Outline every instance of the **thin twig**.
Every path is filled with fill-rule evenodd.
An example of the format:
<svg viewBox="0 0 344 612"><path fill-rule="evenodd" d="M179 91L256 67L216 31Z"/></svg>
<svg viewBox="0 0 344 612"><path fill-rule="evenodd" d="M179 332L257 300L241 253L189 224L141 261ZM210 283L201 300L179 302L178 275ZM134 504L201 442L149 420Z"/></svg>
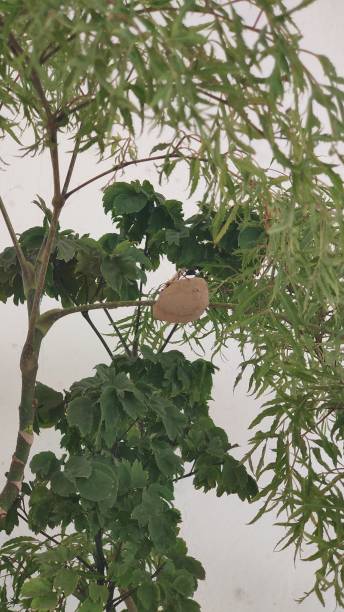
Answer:
<svg viewBox="0 0 344 612"><path fill-rule="evenodd" d="M74 168L79 149L81 137L79 133L75 138L75 143L71 158L69 165L64 183L62 190L62 195L64 196L67 192L70 182Z"/></svg>
<svg viewBox="0 0 344 612"><path fill-rule="evenodd" d="M193 476L197 473L197 470L193 470L188 473L178 477L173 480L173 482L176 482L183 479Z"/></svg>
<svg viewBox="0 0 344 612"><path fill-rule="evenodd" d="M211 99L227 106L231 106L230 101L212 93L200 88L198 88L199 92L204 95L209 97ZM244 118L251 127L258 133L263 136L264 136L264 132L252 122L246 114L245 114ZM243 109L242 111L241 115L242 113L243 115Z"/></svg>
<svg viewBox="0 0 344 612"><path fill-rule="evenodd" d="M95 536L95 547L96 551L94 557L98 573L103 577L103 578L98 581L99 585L104 583L105 570L107 566L107 562L104 555L102 539L102 530L100 529Z"/></svg>
<svg viewBox="0 0 344 612"><path fill-rule="evenodd" d="M172 154L170 155L160 155L122 162L103 172L89 179L65 194L65 200L78 191L95 181L108 175L131 165L134 165L152 161L157 161L171 158L190 159L197 159L200 161L209 161L204 158L200 158L196 156L186 156L179 154Z"/></svg>
<svg viewBox="0 0 344 612"><path fill-rule="evenodd" d="M170 331L163 344L158 351L158 353L159 353L163 352L170 340L173 334L174 334L178 327L178 326L177 322L172 328Z"/></svg>
<svg viewBox="0 0 344 612"><path fill-rule="evenodd" d="M104 308L104 312L109 320L117 335L127 355L130 357L132 356L129 348L120 330L113 319L107 308Z"/></svg>
<svg viewBox="0 0 344 612"><path fill-rule="evenodd" d="M263 15L264 10L262 9L261 9L257 16L257 17L252 27L255 28L256 28L262 15Z"/></svg>
<svg viewBox="0 0 344 612"><path fill-rule="evenodd" d="M56 544L56 545L60 545L62 543L54 537L48 534L43 530L40 530L39 533L45 537L48 540ZM94 570L93 566L79 556L75 556L77 560L91 571L95 571ZM24 522L28 523L28 519L22 514L21 514L19 510L17 510L18 515Z"/></svg>
<svg viewBox="0 0 344 612"><path fill-rule="evenodd" d="M138 587L134 587L130 589L129 589L125 592L119 597L115 598L112 602L112 605L116 608L120 603L125 602L128 597L129 597L137 591ZM152 580L160 574L165 565L165 563L161 563L163 564L159 567L157 569L151 576Z"/></svg>
<svg viewBox="0 0 344 612"><path fill-rule="evenodd" d="M50 50L48 50L50 45L42 52L39 62L42 64L46 63L49 59L61 49L61 45L57 45ZM66 42L69 42L74 39L77 35L75 33L66 38Z"/></svg>
<svg viewBox="0 0 344 612"><path fill-rule="evenodd" d="M113 354L110 348L101 334L91 319L89 315L88 311L86 311L81 313L84 318L97 336L112 360L113 358Z"/></svg>
<svg viewBox="0 0 344 612"><path fill-rule="evenodd" d="M5 204L0 196L0 209L2 214L9 233L16 252L19 263L22 270L26 267L26 260L15 232L9 216L6 209Z"/></svg>

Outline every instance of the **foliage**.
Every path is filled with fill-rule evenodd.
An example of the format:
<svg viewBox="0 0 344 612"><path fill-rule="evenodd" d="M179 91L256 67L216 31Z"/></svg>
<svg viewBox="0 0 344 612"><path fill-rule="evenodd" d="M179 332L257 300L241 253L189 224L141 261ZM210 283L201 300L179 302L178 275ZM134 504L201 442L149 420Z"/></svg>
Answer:
<svg viewBox="0 0 344 612"><path fill-rule="evenodd" d="M229 454L231 447L224 431L215 425L208 414L207 403L210 397L214 367L202 359L190 362L178 351L171 351L157 355L147 348L142 350L145 357L134 360L119 355L110 366L98 365L94 376L74 383L64 399L65 414L55 413L55 428L61 432L62 458L57 458L50 450L33 456L30 467L36 478L25 486L19 513L24 512L31 532L41 533L48 529L60 528L62 536L59 540L41 542L32 538L16 538L2 547L2 569L11 573L25 554L25 583L21 589L14 582L14 593L9 605L19 604L21 609L63 607L65 599L79 587L84 593L82 601L99 601L99 610L109 599L115 603L122 597L114 595L114 587L135 593L138 610L154 610L160 604L167 610L199 609L190 599L199 579L204 579L204 571L200 563L188 555L186 545L178 535L180 515L173 503L174 482L189 475L187 465L193 465L194 485L207 491L215 487L218 495L236 493L243 499L249 499L257 493L256 485L243 466ZM39 404L44 411L56 396L56 391L45 387L45 404ZM67 536L69 525L76 531L73 535ZM26 498L29 502L29 512L25 510ZM38 384L37 389L40 394L42 385Z"/></svg>
<svg viewBox="0 0 344 612"><path fill-rule="evenodd" d="M322 602L326 590L333 590L338 604L344 604L344 567L343 567L343 190L340 167L343 161L343 81L328 58L301 48L301 34L292 19L313 1L251 0L249 16L240 2L57 0L3 1L0 14L1 131L15 140L24 154L48 149L52 160L54 195L50 209L40 197L36 202L45 214L43 227L32 228L20 236L19 246L8 247L0 255L0 300L27 301L30 322L26 346L37 359L43 326L36 327L42 293L58 299L64 309L145 298L146 275L158 267L163 257L208 279L212 300L227 303L228 308L212 308L174 341L201 351L205 337L214 333L214 351L221 351L229 339L237 339L244 353L238 383L244 371L250 371L250 392L264 399L262 410L254 422L248 463L262 483L258 496L263 501L260 512L277 511L286 531L281 546L294 545L296 553L318 563L313 590ZM203 398L192 399L192 385L173 369L191 372L197 365L210 373L206 361L185 362L179 352L162 352L169 337L164 326L152 322L149 308L138 306L133 314L113 323L118 344L111 367L98 367L94 378L76 384L64 397L41 383L35 386L35 362L24 381L20 416L27 437L42 427L55 425L61 431L65 455L60 459L48 454L33 459L35 481L22 490L31 501L28 519L33 529L39 528L35 504L51 509L45 515L63 532L55 547L29 538L4 544L4 570L10 572L16 555L24 578L33 577L26 585L17 574L13 583L14 599L63 610L64 598L59 594L78 589L82 610L102 608L105 596L103 578L85 565L102 548L115 582L127 588L127 572L136 551L130 547L129 522L143 538L132 597L142 609L153 609L161 596L166 610L198 610L191 597L201 568L187 560L186 550L178 538L178 552L168 545L173 530L178 533L178 514L171 503L172 481L184 474L184 462L196 460L194 486L237 493L244 498L254 494L254 486L242 464L233 459L225 435L216 430L206 416L206 391ZM72 194L103 177L136 163L157 163L160 182L172 176L177 164L189 169L189 195L201 193L198 212L186 220L178 200L167 200L147 182L114 182L104 192L104 211L112 217L116 231L97 240L58 227L59 213ZM121 485L129 487L124 497L128 504L136 502L134 516L128 522L121 569L110 564L122 524L107 524L107 508L122 504ZM71 178L77 154L94 145L101 159L111 158L111 168L70 189ZM147 384L154 387L154 370L166 367L164 382L174 385L169 413L164 403L145 412L145 390L137 377L141 367ZM109 458L111 419L107 410L113 396L117 422L129 428L115 452L125 453ZM22 501L13 490L0 494L0 507L7 511L6 524L10 533ZM58 150L64 136L69 138L74 149L65 183L59 184ZM152 504L170 517L167 530L143 522ZM137 135L143 129L165 130L149 154ZM109 499L93 499L101 488L91 483L108 482ZM67 536L63 529L80 520L83 531ZM307 57L318 63L321 70L320 82L310 70ZM203 405L200 420L192 412L193 402ZM192 444L199 446L202 457L192 458ZM183 428L198 427L190 441ZM36 388L37 410L34 418L31 404ZM57 584L52 588L52 573L59 569Z"/></svg>
<svg viewBox="0 0 344 612"><path fill-rule="evenodd" d="M180 514L173 503L175 482L183 478L192 477L195 488L206 492L214 488L217 495L236 494L243 500L251 500L258 493L257 484L231 452L232 447L225 432L214 424L208 412L214 366L203 359L189 361L177 350L165 351L164 326L135 313L116 323L121 331L119 346L110 365L98 364L94 376L75 382L65 395L37 381L35 391L36 408L34 430L38 435L41 428L54 427L61 435L62 457L48 450L34 455L30 464L34 479L25 483L17 505L7 516L4 526L8 534L22 518L33 533L44 535L44 542L31 538L14 538L2 547L2 572L12 575L25 555L24 580L12 584L13 596L3 586L2 595L8 606L16 605L21 609L64 609L68 597L73 593L81 600L79 610L114 609L124 598L126 589L134 599L138 611L173 610L200 609L192 597L199 580L205 577L202 565L187 554L186 544L179 536ZM221 263L227 277L229 258L240 266L239 241L246 229L235 222L216 247L212 243L210 231L214 214L205 209L185 221L181 202L167 200L146 181L142 184L113 183L104 193L104 208L114 219L116 232L104 235L97 241L87 236L80 237L70 230L59 231L50 258L44 292L65 305L103 301L104 308L110 300L142 299L148 271L157 268L163 256L179 266L189 264L208 279L209 286L216 288L219 276L215 272ZM15 303L25 300L18 261L13 248L9 247L0 256L3 273L0 288L3 301L12 297ZM34 263L48 229L44 226L24 231L19 240L27 261ZM57 528L61 536L50 536L48 532ZM130 348L138 342L139 354ZM200 247L190 251L189 242ZM145 334L144 325L151 330Z"/></svg>

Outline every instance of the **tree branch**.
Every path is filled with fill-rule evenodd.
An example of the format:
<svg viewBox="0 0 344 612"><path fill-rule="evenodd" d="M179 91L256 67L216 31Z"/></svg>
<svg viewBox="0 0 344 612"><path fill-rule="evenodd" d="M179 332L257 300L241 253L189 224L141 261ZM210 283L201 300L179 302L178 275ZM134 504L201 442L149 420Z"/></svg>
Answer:
<svg viewBox="0 0 344 612"><path fill-rule="evenodd" d="M84 318L93 330L97 336L112 360L113 358L113 354L110 348L101 334L91 319L89 315L88 311L86 311L81 313Z"/></svg>
<svg viewBox="0 0 344 612"><path fill-rule="evenodd" d="M87 311L103 309L112 309L124 307L136 307L140 306L147 307L155 305L156 300L128 300L126 301L121 301L103 302L90 304L86 304L64 309L51 309L42 314L37 321L37 327L44 335L56 321L68 315ZM217 308L226 309L232 309L235 304L227 302L213 302L209 304L208 308L217 309Z"/></svg>
<svg viewBox="0 0 344 612"><path fill-rule="evenodd" d="M195 155L196 156L184 156L178 153L167 155L160 155L122 162L103 172L89 179L65 194L65 200L78 191L95 181L117 171L129 166L147 162L156 161L172 158L189 159L199 159L199 161L209 161L204 158L199 158Z"/></svg>
<svg viewBox="0 0 344 612"><path fill-rule="evenodd" d="M178 323L176 323L172 328L169 333L162 345L158 351L158 353L159 353L163 352L170 340L173 334L174 334L178 327Z"/></svg>
<svg viewBox="0 0 344 612"><path fill-rule="evenodd" d="M137 610L136 606L130 596L136 592L138 588L139 587L134 587L130 589L129 588L126 592L124 589L119 589L121 596L113 600L112 603L114 606L115 609L120 603L125 602L128 608L128 612L137 612ZM152 574L151 578L152 580L158 576L160 574L164 567L165 563L162 563L162 565L156 569L156 571ZM128 601L130 597L131 602L136 607L129 608L128 605Z"/></svg>
<svg viewBox="0 0 344 612"><path fill-rule="evenodd" d="M6 225L9 233L16 252L17 258L19 262L22 272L26 267L28 263L24 255L19 242L17 238L9 216L6 209L5 204L0 196L0 209Z"/></svg>
<svg viewBox="0 0 344 612"><path fill-rule="evenodd" d="M60 208L55 207L53 213L48 235L42 253L41 259L36 278L36 286L29 315L29 326L27 342L32 342L32 338L34 333L35 327L39 313L40 302L41 300L44 288L45 280L50 258L57 230L60 211Z"/></svg>
<svg viewBox="0 0 344 612"><path fill-rule="evenodd" d="M102 530L100 529L95 536L95 552L94 556L96 567L98 572L103 578L98 581L99 585L104 583L105 570L107 566L107 563L104 555L102 539Z"/></svg>
<svg viewBox="0 0 344 612"><path fill-rule="evenodd" d="M55 538L55 537L50 535L43 530L40 530L39 533L45 537L45 538L51 542L55 543L56 545L60 545L61 543L60 541ZM76 555L76 559L89 570L93 572L94 570L93 566L91 565L86 561L82 558ZM17 512L19 517L25 522L28 523L28 521L27 517L18 510Z"/></svg>
<svg viewBox="0 0 344 612"><path fill-rule="evenodd" d="M49 50L49 45L42 53L39 60L41 64L42 64L46 63L49 59L61 49L61 45L57 44L56 46L50 49ZM77 34L74 33L67 37L66 42L70 42L72 40L76 38Z"/></svg>
<svg viewBox="0 0 344 612"><path fill-rule="evenodd" d="M75 141L75 145L72 154L68 169L62 190L62 194L64 197L67 192L70 182L74 168L79 149L81 138L79 133L76 137Z"/></svg>
<svg viewBox="0 0 344 612"><path fill-rule="evenodd" d="M213 100L225 105L225 106L229 106L232 107L229 100L223 98L205 90L201 88L198 88L198 91L202 94ZM251 127L254 130L262 136L264 136L264 132L251 121L247 115L247 114L242 111L242 115L245 120Z"/></svg>

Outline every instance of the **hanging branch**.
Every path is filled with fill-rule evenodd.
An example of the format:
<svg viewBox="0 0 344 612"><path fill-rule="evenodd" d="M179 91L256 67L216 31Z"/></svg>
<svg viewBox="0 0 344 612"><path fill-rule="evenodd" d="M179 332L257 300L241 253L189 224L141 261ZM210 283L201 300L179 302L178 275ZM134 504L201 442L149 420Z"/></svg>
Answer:
<svg viewBox="0 0 344 612"><path fill-rule="evenodd" d="M107 308L104 308L104 312L109 320L117 335L126 353L130 358L131 356L131 352L120 330L111 316Z"/></svg>
<svg viewBox="0 0 344 612"><path fill-rule="evenodd" d="M28 263L24 255L18 240L9 216L2 198L0 196L0 209L9 233L14 247L16 252L17 258L21 267L22 271L26 268L27 263Z"/></svg>
<svg viewBox="0 0 344 612"><path fill-rule="evenodd" d="M91 319L89 315L88 311L86 311L81 313L84 318L97 336L112 360L113 358L113 354L110 348L100 332L99 331L96 326Z"/></svg>
<svg viewBox="0 0 344 612"><path fill-rule="evenodd" d="M62 195L65 196L67 192L73 172L76 160L79 150L81 138L80 133L76 136L74 148L72 153L69 165L67 172L62 190Z"/></svg>
<svg viewBox="0 0 344 612"><path fill-rule="evenodd" d="M172 328L163 343L158 352L159 353L163 352L170 340L173 334L174 334L178 327L178 326L177 322Z"/></svg>

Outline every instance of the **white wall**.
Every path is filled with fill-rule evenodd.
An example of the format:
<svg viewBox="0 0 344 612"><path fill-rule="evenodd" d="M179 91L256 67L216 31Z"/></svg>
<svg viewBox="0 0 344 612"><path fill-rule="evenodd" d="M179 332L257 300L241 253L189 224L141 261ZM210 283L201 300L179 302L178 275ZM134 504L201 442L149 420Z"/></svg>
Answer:
<svg viewBox="0 0 344 612"><path fill-rule="evenodd" d="M178 485L177 505L181 508L184 520L183 535L189 544L190 552L202 561L207 571L207 581L200 586L198 597L204 612L292 612L300 609L294 600L311 586L313 566L299 562L294 569L292 551L273 553L273 547L281 535L280 529L273 527L273 516L269 515L253 526L246 526L257 509L233 497L217 499L213 494L204 495L192 490L191 482L184 480ZM89 375L94 364L108 360L103 348L81 317L73 315L56 324L44 343L40 363L39 380L58 389L67 388L74 380ZM25 331L26 319L25 309L9 304L0 306L1 363L0 395L1 417L0 444L1 448L0 465L1 479L8 466L15 442L17 427L17 407L19 395L19 357ZM14 158L14 149L10 143L1 155L12 165L2 173L1 192L18 232L40 222L40 213L31 202L36 193L48 198L50 194L50 170L47 158ZM231 440L246 445L247 426L259 407L252 399L246 396L244 384L233 394L232 387L239 358L237 348L233 345L226 355L226 360L216 362L222 370L217 374L212 412L216 422L225 428ZM304 46L329 55L341 71L344 54L344 0L319 0L298 16L298 22L305 36ZM68 203L62 217L62 228L72 227L82 233L91 230L96 237L110 230L110 221L103 215L100 203L102 183L97 183L73 197ZM73 185L98 172L99 168L90 154L85 154L78 163ZM124 180L147 178L157 185L154 169L142 166L125 171ZM185 200L183 175L161 190L165 194ZM35 443L35 451L57 447L57 440L53 433L45 432ZM314 598L303 604L303 612L316 612L323 609ZM10 243L4 225L0 220L0 251ZM104 331L108 331L105 320L100 312L93 316ZM334 610L334 601L329 598L326 610Z"/></svg>

